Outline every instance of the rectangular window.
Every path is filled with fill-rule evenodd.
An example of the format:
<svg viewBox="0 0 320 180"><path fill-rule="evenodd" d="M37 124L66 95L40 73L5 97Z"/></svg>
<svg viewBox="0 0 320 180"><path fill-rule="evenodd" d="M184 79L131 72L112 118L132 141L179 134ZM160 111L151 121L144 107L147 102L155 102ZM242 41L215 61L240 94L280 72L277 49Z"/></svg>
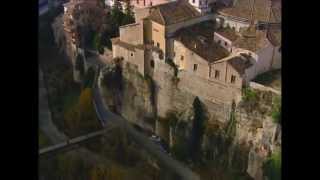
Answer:
<svg viewBox="0 0 320 180"><path fill-rule="evenodd" d="M217 70L215 70L215 78L218 79L220 75L220 72Z"/></svg>
<svg viewBox="0 0 320 180"><path fill-rule="evenodd" d="M198 64L194 64L193 71L196 71L198 66Z"/></svg>
<svg viewBox="0 0 320 180"><path fill-rule="evenodd" d="M181 55L181 61L185 60L184 59L184 56Z"/></svg>
<svg viewBox="0 0 320 180"><path fill-rule="evenodd" d="M157 47L160 48L160 45L157 41Z"/></svg>
<svg viewBox="0 0 320 180"><path fill-rule="evenodd" d="M234 84L236 80L236 76L232 75L231 78L231 83L233 83Z"/></svg>

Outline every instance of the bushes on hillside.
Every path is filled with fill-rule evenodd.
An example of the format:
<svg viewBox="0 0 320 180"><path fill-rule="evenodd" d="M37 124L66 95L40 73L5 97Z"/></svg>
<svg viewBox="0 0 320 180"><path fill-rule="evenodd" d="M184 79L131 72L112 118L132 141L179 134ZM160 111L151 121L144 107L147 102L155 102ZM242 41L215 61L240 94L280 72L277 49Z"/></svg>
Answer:
<svg viewBox="0 0 320 180"><path fill-rule="evenodd" d="M281 178L281 153L282 152L278 151L274 153L273 153L269 159L267 159L263 166L264 171L264 175L268 177L269 180L280 180Z"/></svg>
<svg viewBox="0 0 320 180"><path fill-rule="evenodd" d="M281 124L281 98L279 97L274 97L272 105L272 110L271 115L275 123L277 123Z"/></svg>
<svg viewBox="0 0 320 180"><path fill-rule="evenodd" d="M87 88L82 91L77 104L72 107L65 112L64 117L65 124L68 131L71 136L77 136L79 135L88 133L93 131L99 129L100 126L95 112L92 100L92 90L89 88Z"/></svg>

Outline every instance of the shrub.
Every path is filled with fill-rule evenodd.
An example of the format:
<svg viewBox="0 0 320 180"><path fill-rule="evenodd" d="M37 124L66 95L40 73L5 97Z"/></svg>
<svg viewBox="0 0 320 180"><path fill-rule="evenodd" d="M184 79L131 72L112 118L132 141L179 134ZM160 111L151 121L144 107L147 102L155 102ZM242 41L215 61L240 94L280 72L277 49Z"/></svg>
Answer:
<svg viewBox="0 0 320 180"><path fill-rule="evenodd" d="M274 98L272 105L272 110L271 115L273 119L274 122L277 123L281 124L281 98L278 96Z"/></svg>
<svg viewBox="0 0 320 180"><path fill-rule="evenodd" d="M258 97L256 92L253 90L249 88L244 88L243 91L243 95L242 97L244 101L253 101L257 100Z"/></svg>
<svg viewBox="0 0 320 180"><path fill-rule="evenodd" d="M269 179L270 180L280 180L281 178L281 152L279 151L271 155L271 157L267 159L263 165L264 175L268 177Z"/></svg>
<svg viewBox="0 0 320 180"><path fill-rule="evenodd" d="M174 76L177 77L178 73L178 69L177 65L173 62L173 60L168 58L168 59L165 60L166 63L171 66L174 70Z"/></svg>
<svg viewBox="0 0 320 180"><path fill-rule="evenodd" d="M149 88L151 93L150 100L153 105L155 105L155 97L156 99L155 95L156 91L156 86L154 81L151 76L147 75L145 75L145 79L148 84Z"/></svg>

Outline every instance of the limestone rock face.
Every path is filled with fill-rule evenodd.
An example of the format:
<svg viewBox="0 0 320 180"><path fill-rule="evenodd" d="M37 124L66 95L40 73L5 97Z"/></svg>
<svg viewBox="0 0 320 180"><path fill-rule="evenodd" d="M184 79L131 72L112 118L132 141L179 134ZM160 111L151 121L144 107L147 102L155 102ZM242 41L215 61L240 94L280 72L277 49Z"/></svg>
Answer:
<svg viewBox="0 0 320 180"><path fill-rule="evenodd" d="M113 89L110 87L105 86L103 87L105 95L107 99L108 105L115 107L117 112L122 115L126 119L147 129L154 130L155 122L155 113L154 106L152 103L150 86L148 81L142 76L133 68L122 68L122 80L121 85L122 89L120 90ZM109 65L103 70L104 74L111 74L115 72L115 65Z"/></svg>
<svg viewBox="0 0 320 180"><path fill-rule="evenodd" d="M263 179L263 171L262 167L265 160L277 149L281 146L281 127L273 122L270 114L272 94L268 93L265 94L261 93L258 105L238 104L234 110L235 121L233 125L230 125L230 116L232 109L230 105L220 104L204 99L199 95L201 101L204 105L208 118L206 126L206 131L203 137L202 145L203 161L211 161L222 165L228 168L235 169L241 172L249 174L253 178L257 180ZM128 120L145 128L148 128L153 131L157 130L158 135L165 138L171 146L174 144L176 137L181 136L186 139L190 136L192 128L193 112L192 103L197 95L191 93L180 87L179 81L176 85L172 79L173 73L167 64L156 64L152 77L155 84L155 92L152 91L146 78L139 74L137 70L129 65L123 66L123 79L121 92L117 91L106 97L110 105L115 105L119 100L121 105L118 108L120 114ZM175 111L178 119L175 124L165 128L155 119L165 118L168 111ZM227 130L229 126L234 126L235 131L231 136ZM104 87L106 94L111 93L110 88ZM149 122L148 119L154 119ZM111 67L108 71L112 71ZM154 103L152 98L154 95Z"/></svg>

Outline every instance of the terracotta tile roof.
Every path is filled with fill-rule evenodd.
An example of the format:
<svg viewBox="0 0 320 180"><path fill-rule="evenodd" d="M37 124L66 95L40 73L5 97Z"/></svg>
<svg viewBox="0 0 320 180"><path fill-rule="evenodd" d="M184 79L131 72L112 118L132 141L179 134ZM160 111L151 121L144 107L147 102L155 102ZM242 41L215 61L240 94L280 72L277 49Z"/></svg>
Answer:
<svg viewBox="0 0 320 180"><path fill-rule="evenodd" d="M228 15L247 19L251 19L251 13L252 3L254 3L254 5L253 16L254 20L265 21L267 21L269 16L271 4L271 0L237 0L234 6L231 6L220 9L219 12L224 15Z"/></svg>
<svg viewBox="0 0 320 180"><path fill-rule="evenodd" d="M176 1L156 6L154 6L150 15L149 18L154 21L160 24L165 25L169 25L173 24L192 19L193 18L201 16L201 14L185 0L178 0Z"/></svg>
<svg viewBox="0 0 320 180"><path fill-rule="evenodd" d="M281 28L269 28L267 35L268 38L271 43L275 46L277 46L281 44L281 40L282 34ZM274 2L272 6L272 12L270 18L270 22L281 23L281 1L276 1L278 2Z"/></svg>
<svg viewBox="0 0 320 180"><path fill-rule="evenodd" d="M232 29L227 27L228 28L220 28L216 30L216 34L217 33L230 40L230 41L234 41L239 37L235 31L235 30Z"/></svg>
<svg viewBox="0 0 320 180"><path fill-rule="evenodd" d="M242 31L242 36L238 38L238 39L234 41L233 45L237 47L255 52L264 47L265 47L268 42L267 36L265 31L256 30L254 26L252 26L243 32Z"/></svg>
<svg viewBox="0 0 320 180"><path fill-rule="evenodd" d="M234 57L229 60L228 61L229 64L241 75L245 73L245 70L253 65L250 61L250 60L244 57L240 56L235 56L237 57Z"/></svg>
<svg viewBox="0 0 320 180"><path fill-rule="evenodd" d="M225 49L218 44L213 41L214 29L214 22L212 21L206 21L199 24L194 25L186 28L184 28L178 31L175 36L175 40L179 41L180 42L187 48L191 51L192 51L210 63L221 59L228 56L230 53Z"/></svg>

